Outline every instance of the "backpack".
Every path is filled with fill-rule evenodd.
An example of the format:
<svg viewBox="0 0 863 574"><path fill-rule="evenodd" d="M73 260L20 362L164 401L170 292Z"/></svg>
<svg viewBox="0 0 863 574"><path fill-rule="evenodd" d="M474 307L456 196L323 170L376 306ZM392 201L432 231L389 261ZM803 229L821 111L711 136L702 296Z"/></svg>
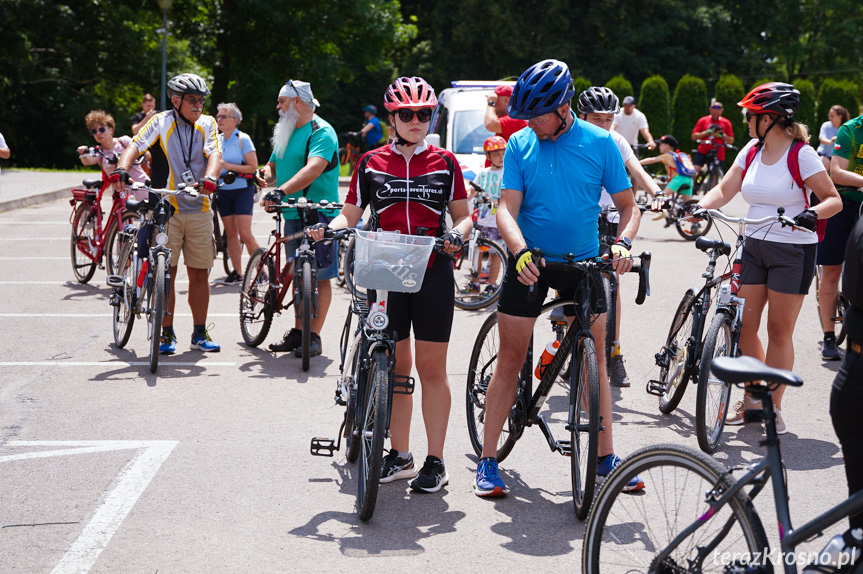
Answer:
<svg viewBox="0 0 863 574"><path fill-rule="evenodd" d="M670 153L676 164L678 174L688 177L695 177L698 173L692 162L691 157L687 154L678 150Z"/></svg>

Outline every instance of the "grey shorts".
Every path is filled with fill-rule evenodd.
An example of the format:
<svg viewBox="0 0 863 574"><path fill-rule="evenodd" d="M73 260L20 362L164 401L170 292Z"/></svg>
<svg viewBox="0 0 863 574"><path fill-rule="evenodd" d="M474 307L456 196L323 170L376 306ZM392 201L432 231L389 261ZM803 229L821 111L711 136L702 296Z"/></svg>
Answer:
<svg viewBox="0 0 863 574"><path fill-rule="evenodd" d="M767 241L747 237L745 241L741 278L741 285L766 285L768 289L781 293L807 295L814 276L817 244L792 244Z"/></svg>

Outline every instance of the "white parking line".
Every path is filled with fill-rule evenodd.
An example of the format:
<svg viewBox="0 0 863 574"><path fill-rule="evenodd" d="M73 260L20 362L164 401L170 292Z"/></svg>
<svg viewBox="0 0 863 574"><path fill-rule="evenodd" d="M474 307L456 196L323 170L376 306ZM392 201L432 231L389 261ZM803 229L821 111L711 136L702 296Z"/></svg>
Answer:
<svg viewBox="0 0 863 574"><path fill-rule="evenodd" d="M109 366L149 366L149 362L143 361L103 361L81 362L55 361L22 361L18 362L0 362L0 367L48 366L76 367ZM207 361L195 362L171 362L160 360L159 367L186 367L195 366L218 367L232 367L237 364L234 362L211 362Z"/></svg>
<svg viewBox="0 0 863 574"><path fill-rule="evenodd" d="M53 574L81 574L89 571L160 468L176 446L179 441L10 441L4 446L19 447L73 447L59 450L46 451L0 456L0 462L110 451L135 449L139 451L118 475L113 489L103 497L97 510L76 540L53 570Z"/></svg>
<svg viewBox="0 0 863 574"><path fill-rule="evenodd" d="M38 257L32 256L30 257L0 257L0 261L12 261L23 260L27 261L36 260L63 260L65 261L70 259L70 256L62 257Z"/></svg>
<svg viewBox="0 0 863 574"><path fill-rule="evenodd" d="M92 317L106 318L113 317L112 313L21 313L0 313L0 318L94 318ZM208 313L207 317L238 317L238 313ZM191 317L192 313L175 313L175 317Z"/></svg>
<svg viewBox="0 0 863 574"><path fill-rule="evenodd" d="M70 241L70 236L64 236L62 237L31 237L33 238L25 237L0 237L0 241L30 241L34 242L49 241Z"/></svg>

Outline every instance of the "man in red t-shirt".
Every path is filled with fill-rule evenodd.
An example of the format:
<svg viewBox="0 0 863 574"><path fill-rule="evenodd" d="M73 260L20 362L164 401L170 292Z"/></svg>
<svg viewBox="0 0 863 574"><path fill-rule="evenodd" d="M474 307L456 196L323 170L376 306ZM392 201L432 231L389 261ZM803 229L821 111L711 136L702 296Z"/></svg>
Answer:
<svg viewBox="0 0 863 574"><path fill-rule="evenodd" d="M700 171L706 160L706 156L711 150L716 149L717 159L722 162L725 158L725 148L723 144L731 144L734 140L732 123L727 119L722 117L723 105L717 101L712 104L709 110L709 115L700 118L695 125L692 132L692 141L705 140L711 143L703 143L699 144L697 151L692 157L693 165Z"/></svg>
<svg viewBox="0 0 863 574"><path fill-rule="evenodd" d="M527 126L527 121L512 118L507 115L506 109L514 88L510 85L503 85L496 88L494 92L494 96L488 98L488 107L485 114L484 122L486 129L508 141L509 137L516 132ZM485 168L491 165L488 159L486 159Z"/></svg>

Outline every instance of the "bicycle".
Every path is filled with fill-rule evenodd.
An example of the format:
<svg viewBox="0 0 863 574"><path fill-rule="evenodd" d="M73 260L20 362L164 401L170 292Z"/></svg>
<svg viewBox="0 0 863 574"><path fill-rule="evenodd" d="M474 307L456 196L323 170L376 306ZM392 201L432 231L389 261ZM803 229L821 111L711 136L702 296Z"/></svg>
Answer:
<svg viewBox="0 0 863 574"><path fill-rule="evenodd" d="M724 175L723 160L719 160L717 156L718 149L723 148L734 150L738 149L736 146L722 142L719 142L707 139L698 139L696 143L714 146L705 156L705 162L694 181L694 194L703 194L716 187ZM692 154L697 153L697 149L691 151Z"/></svg>
<svg viewBox="0 0 863 574"><path fill-rule="evenodd" d="M335 239L353 233L357 247L356 284L376 291L376 301L371 304L352 295L351 311L348 315L341 337L341 375L336 389L335 402L346 409L337 439L316 437L311 440L311 455L332 457L340 448L342 438L346 438L347 458L349 462L359 461L357 506L359 518L367 522L374 513L380 477L384 441L389 432L393 393L412 394L416 383L412 377L395 375L395 348L398 334L386 331L389 322L387 307L389 292L416 292L420 290L431 251L447 256L442 250L443 239L422 235L404 235L392 232L346 229L326 233ZM358 317L356 328L351 331L351 322L354 315Z"/></svg>
<svg viewBox="0 0 863 574"><path fill-rule="evenodd" d="M290 198L282 205L283 193L271 192L264 198L281 204L265 208L266 212L275 213L276 228L270 235L274 239L267 249L262 247L253 252L248 261L241 289L239 314L242 337L248 346L257 347L264 341L269 331L274 316L294 305L295 317L301 320L302 326L301 348L302 352L302 370L307 372L310 366L311 320L317 313L317 286L318 264L314 246L331 240L313 241L302 231L286 236L281 236L283 212L296 209L305 228L317 221L317 211L339 210L343 205L323 200L317 204L304 197ZM282 244L295 239L300 241L295 257L289 258L283 267L281 261ZM285 298L293 282L293 294L291 300L285 305Z"/></svg>
<svg viewBox="0 0 863 574"><path fill-rule="evenodd" d="M186 191L184 183L180 183L177 190L153 189L148 182L143 184L135 182L130 189L141 190L147 192L148 198L142 201L128 200L125 205L128 211L137 215L146 214L140 226L128 225L123 229L123 247L119 256L117 273L108 277L107 283L112 289L109 303L113 306L112 319L115 344L122 349L128 341L135 319L143 313L148 321L147 338L149 342L149 367L151 373L155 373L158 367L162 320L166 311L171 278L170 269L171 250L167 247L168 239L167 230L168 222L175 211L169 200L170 196L185 195L197 197L198 191Z"/></svg>
<svg viewBox="0 0 863 574"><path fill-rule="evenodd" d="M355 284L354 276L355 239L353 235L346 235L340 242L340 247L344 245L344 257L341 261L341 276L343 277L345 286L351 295L362 300L367 300L368 295L365 289ZM359 226L362 220L358 224L358 228L366 231L370 230L371 221L367 222L363 225Z"/></svg>
<svg viewBox="0 0 863 574"><path fill-rule="evenodd" d="M479 209L491 209L492 200L481 190L476 197L476 207L473 214L474 225L470 236L461 249L455 253L454 271L455 293L455 306L467 310L478 310L493 304L500 298L500 285L506 266L507 257L505 249L496 241L484 235L477 224ZM487 286L482 289L483 282Z"/></svg>
<svg viewBox="0 0 863 574"><path fill-rule="evenodd" d="M690 195L686 195L681 192L689 189L693 186L685 184L671 195L667 195L662 207L662 212L653 217L653 220L665 219L665 228L674 225L678 233L682 238L692 241L707 234L713 225L711 220L704 221L691 219L686 217L686 208L690 205L698 202ZM653 179L661 189L667 193L667 186L669 179L666 175L654 175ZM650 205L650 200L643 191L636 200L639 205Z"/></svg>
<svg viewBox="0 0 863 574"><path fill-rule="evenodd" d="M704 453L679 445L655 445L636 451L611 473L599 493L587 525L583 550L583 572L590 574L614 572L686 573L719 572L743 574L772 574L777 563L786 574L797 573L795 547L819 535L848 516L863 510L863 491L858 493L795 530L790 521L788 492L771 394L779 385L802 386L802 380L791 372L768 367L752 357L719 357L712 364L713 374L726 384L746 387L763 405L763 410L746 414L752 422L761 419L765 423L767 456L758 462L728 468ZM769 483L772 487L779 530L780 548L770 549L763 526L752 501ZM641 496L621 495L623 486L635 474L644 477L655 487ZM740 470L746 473L735 481L732 474ZM749 381L764 381L757 385L748 385Z"/></svg>
<svg viewBox="0 0 863 574"><path fill-rule="evenodd" d="M118 257L123 245L116 241L121 224L132 223L132 217L125 213L126 193L113 190L111 207L103 227L104 214L101 204L104 191L111 186L103 169L101 179L83 179L82 188L73 188L70 203L73 209L69 219L72 226L71 237L71 256L73 272L80 283L85 284L93 277L97 266L103 267L103 256L108 275L116 273ZM107 154L98 146L93 146L82 156L104 158L115 165L118 159L114 154ZM138 164L143 159L139 157Z"/></svg>
<svg viewBox="0 0 863 574"><path fill-rule="evenodd" d="M581 271L584 278L578 283L573 300L555 299L543 305L540 316L548 315L559 348L550 363L541 371L536 390L532 391L534 373L533 362L533 343L536 333L532 336L525 361L519 373L515 401L497 445L496 458L500 463L507 457L527 427L537 425L544 436L551 451L570 457L574 509L577 517L583 520L587 515L594 493L598 443L598 434L603 428L599 410L600 381L595 343L590 327L593 319L590 313L591 292L602 289L599 274L611 268L613 262L600 258L575 262L573 254L563 256L564 262L546 262L545 270L564 269ZM496 364L498 348L498 316L495 310L486 320L480 329L471 354L466 385L466 413L470 441L476 455L481 456L483 450L486 393ZM570 434L570 440L556 440L545 415L539 413L566 361L570 362L570 381L568 411L564 427ZM642 304L648 287L649 256L643 263L639 275L639 288L635 303ZM551 314L556 308L563 308L566 319L555 319ZM543 254L534 249L533 259L538 262ZM537 321L534 325L542 325L545 321Z"/></svg>
<svg viewBox="0 0 863 574"><path fill-rule="evenodd" d="M831 318L833 325L832 329L835 333L837 347L844 342L846 335L844 327L844 320L846 311L850 304L847 298L841 291L841 281L840 284L840 289L837 296L836 307ZM823 332L829 330L825 328L821 314L820 291L820 286L822 269L819 264L816 268L815 280L816 284L816 309L818 313L819 323Z"/></svg>
<svg viewBox="0 0 863 574"><path fill-rule="evenodd" d="M655 357L656 364L660 369L659 379L647 381L646 392L659 397L659 410L667 415L677 407L690 380L697 381L695 430L699 446L706 453L713 453L719 446L729 406L730 386L710 375L711 363L718 356L738 356L745 300L738 295L743 257L746 226L751 225L779 224L797 229L792 220L784 216L784 208L778 208L778 215L755 219L729 217L717 210L700 210L696 213L720 220L738 227L734 259L729 270L715 277L716 262L720 256L731 257L730 245L720 239L698 238L695 247L709 255L709 264L704 274L705 284L697 293L693 287L686 291L674 315L666 343ZM708 311L715 301L715 310L708 326Z"/></svg>

